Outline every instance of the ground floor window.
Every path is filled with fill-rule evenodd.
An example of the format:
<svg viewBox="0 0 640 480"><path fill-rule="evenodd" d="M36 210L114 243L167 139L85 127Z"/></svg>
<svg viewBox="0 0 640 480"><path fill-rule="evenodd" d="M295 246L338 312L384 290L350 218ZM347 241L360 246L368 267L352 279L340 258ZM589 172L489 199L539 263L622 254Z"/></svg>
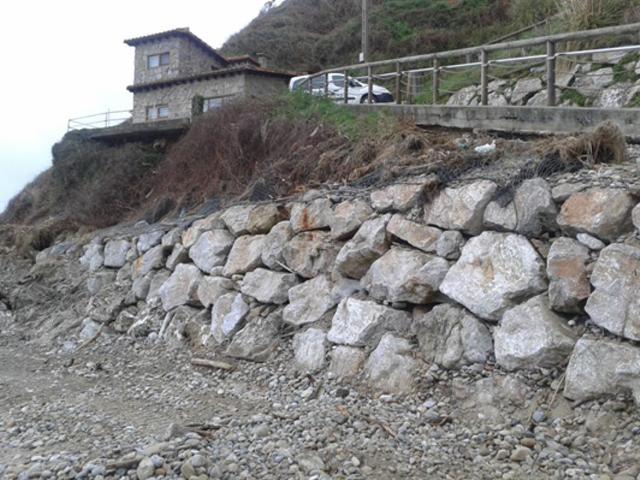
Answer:
<svg viewBox="0 0 640 480"><path fill-rule="evenodd" d="M147 120L153 120L164 119L169 117L169 107L166 105L157 105L153 106L146 107L146 116Z"/></svg>
<svg viewBox="0 0 640 480"><path fill-rule="evenodd" d="M203 113L214 109L219 108L227 102L233 97L227 96L223 96L221 97L213 97L205 98L203 102Z"/></svg>

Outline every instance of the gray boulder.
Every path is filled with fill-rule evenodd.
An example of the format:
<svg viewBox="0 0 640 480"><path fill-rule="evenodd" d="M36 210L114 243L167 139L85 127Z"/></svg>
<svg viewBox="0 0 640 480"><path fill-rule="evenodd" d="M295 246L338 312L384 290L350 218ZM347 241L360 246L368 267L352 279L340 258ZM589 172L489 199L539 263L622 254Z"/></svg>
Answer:
<svg viewBox="0 0 640 480"><path fill-rule="evenodd" d="M446 188L438 194L431 204L425 207L425 223L449 230L460 230L473 235L482 231L483 216L486 207L493 197L497 188L495 183L485 180L481 180L460 187Z"/></svg>
<svg viewBox="0 0 640 480"><path fill-rule="evenodd" d="M514 199L514 203L517 219L517 225L516 229L518 232L528 236L540 236L544 231L552 230L555 225L555 219L558 212L551 194L551 189L547 181L541 178L534 178L526 180L517 188Z"/></svg>
<svg viewBox="0 0 640 480"><path fill-rule="evenodd" d="M245 235L249 233L249 216L254 207L253 205L236 205L226 210L219 216L233 236Z"/></svg>
<svg viewBox="0 0 640 480"><path fill-rule="evenodd" d="M286 266L299 275L304 278L311 278L331 271L339 250L340 246L334 242L330 233L321 231L312 231L310 232L302 232L293 237L285 246L282 253Z"/></svg>
<svg viewBox="0 0 640 480"><path fill-rule="evenodd" d="M176 266L181 263L187 263L189 260L189 251L183 245L178 243L173 248L166 262L166 268L171 271L175 270Z"/></svg>
<svg viewBox="0 0 640 480"><path fill-rule="evenodd" d="M313 230L325 229L330 226L332 218L332 202L327 198L318 198L308 204L302 203L293 204L290 221L292 230L296 233Z"/></svg>
<svg viewBox="0 0 640 480"><path fill-rule="evenodd" d="M342 240L352 237L362 224L366 220L372 215L373 210L366 201L358 198L353 200L347 200L337 205L334 209L330 224L331 234L335 239Z"/></svg>
<svg viewBox="0 0 640 480"><path fill-rule="evenodd" d="M262 303L271 304L285 304L288 300L288 291L300 282L295 274L276 272L262 268L259 268L247 274L246 274L241 285L241 291L246 295L253 297Z"/></svg>
<svg viewBox="0 0 640 480"><path fill-rule="evenodd" d="M262 262L263 244L265 239L265 235L247 235L238 237L233 244L224 267L223 275L229 277L236 274L240 274L248 272L262 266Z"/></svg>
<svg viewBox="0 0 640 480"><path fill-rule="evenodd" d="M406 339L397 337L387 332L381 339L377 347L371 354L365 365L365 373L368 381L373 388L387 393L398 394L410 393L415 388L418 363L411 355L411 345Z"/></svg>
<svg viewBox="0 0 640 480"><path fill-rule="evenodd" d="M640 348L631 345L603 339L591 339L582 337L576 344L567 368L565 381L564 396L572 400L580 402L601 397L613 396L619 393L633 393L636 405L640 405Z"/></svg>
<svg viewBox="0 0 640 480"><path fill-rule="evenodd" d="M102 245L93 243L87 246L83 255L80 259L80 263L84 266L89 269L90 272L94 272L101 268L103 264L104 260L104 254L103 256L104 249Z"/></svg>
<svg viewBox="0 0 640 480"><path fill-rule="evenodd" d="M285 261L283 255L283 251L286 244L293 236L294 234L289 221L282 221L274 226L264 239L262 251L262 261L265 266L272 270L283 270L283 266Z"/></svg>
<svg viewBox="0 0 640 480"><path fill-rule="evenodd" d="M311 328L305 331L297 333L294 337L292 342L296 367L298 371L305 373L314 373L320 370L325 366L326 360L326 332L315 328Z"/></svg>
<svg viewBox="0 0 640 480"><path fill-rule="evenodd" d="M592 97L605 88L614 82L614 73L611 67L602 68L576 77L573 87L582 95L588 97Z"/></svg>
<svg viewBox="0 0 640 480"><path fill-rule="evenodd" d="M549 290L549 299L551 308L559 312L580 313L584 302L589 297L591 290L586 266L589 259L589 250L579 242L569 238L563 237L553 241L547 257L547 273L550 279Z"/></svg>
<svg viewBox="0 0 640 480"><path fill-rule="evenodd" d="M442 258L426 254L419 251L404 248L394 247L373 263L365 276L361 280L363 287L368 291L370 296L380 301L397 302L406 302L418 304L423 304L432 301L437 293L440 285L449 268L448 262Z"/></svg>
<svg viewBox="0 0 640 480"><path fill-rule="evenodd" d="M543 88L542 81L538 78L527 78L518 80L511 95L511 105L524 105L532 96Z"/></svg>
<svg viewBox="0 0 640 480"><path fill-rule="evenodd" d="M518 304L523 300L543 292L547 287L543 261L527 239L521 235L495 232L485 232L479 236L470 239L464 247L460 258L450 269L439 288L442 293L462 304L479 317L488 320L498 320L503 312Z"/></svg>
<svg viewBox="0 0 640 480"><path fill-rule="evenodd" d="M436 253L437 243L442 233L441 229L417 223L409 220L401 214L396 214L392 216L387 225L387 231L392 235L414 247L428 253Z"/></svg>
<svg viewBox="0 0 640 480"><path fill-rule="evenodd" d="M104 266L108 268L121 268L127 263L127 254L131 247L131 243L125 239L120 239L116 240L111 240L107 242L104 248Z"/></svg>
<svg viewBox="0 0 640 480"><path fill-rule="evenodd" d="M514 231L518 225L518 218L516 212L516 207L512 201L505 206L500 205L497 201L490 201L487 206L484 213L483 224L488 229L499 231Z"/></svg>
<svg viewBox="0 0 640 480"><path fill-rule="evenodd" d="M198 286L203 277L201 272L194 265L180 264L166 281L162 285L158 291L164 310L168 312L174 308L181 305L199 305L200 302L197 295ZM151 286L149 296L151 293Z"/></svg>
<svg viewBox="0 0 640 480"><path fill-rule="evenodd" d="M160 229L156 229L149 232L144 233L139 237L136 245L139 253L143 254L148 251L152 248L160 244L163 237L164 237L165 231Z"/></svg>
<svg viewBox="0 0 640 480"><path fill-rule="evenodd" d="M335 266L338 273L350 278L359 279L364 276L373 262L384 254L389 249L390 239L386 227L392 215L387 215L365 221L352 239L344 245L339 252L335 261Z"/></svg>
<svg viewBox="0 0 640 480"><path fill-rule="evenodd" d="M412 208L422 201L424 192L426 185L425 181L417 181L390 185L383 189L372 192L370 196L371 202L374 209L379 212L398 211L405 211Z"/></svg>
<svg viewBox="0 0 640 480"><path fill-rule="evenodd" d="M328 333L327 338L330 342L340 344L355 346L375 346L383 334L390 331L400 333L408 331L412 320L408 313L380 305L372 301L362 300L354 298L347 298L340 303L332 320L332 326Z"/></svg>
<svg viewBox="0 0 640 480"><path fill-rule="evenodd" d="M497 363L507 370L526 369L544 367L557 367L562 365L571 353L578 337L568 326L565 320L554 313L549 308L547 295L540 295L504 313L499 325L494 331L495 353Z"/></svg>
<svg viewBox="0 0 640 480"><path fill-rule="evenodd" d="M197 290L197 298L204 308L207 308L215 304L216 302L221 296L234 292L235 286L231 280L223 277L216 277L204 276L199 282Z"/></svg>
<svg viewBox="0 0 640 480"><path fill-rule="evenodd" d="M462 247L464 246L465 242L464 236L458 230L450 230L448 231L442 232L436 244L436 252L438 256L451 260L459 259Z"/></svg>
<svg viewBox="0 0 640 480"><path fill-rule="evenodd" d="M210 333L214 340L219 344L232 337L244 326L245 319L250 309L240 293L234 293L225 294L218 298L213 306L211 313L211 322Z"/></svg>
<svg viewBox="0 0 640 480"><path fill-rule="evenodd" d="M164 266L167 255L167 249L161 245L152 248L143 255L134 261L132 267L132 278L136 278L147 274L154 270L160 269Z"/></svg>
<svg viewBox="0 0 640 480"><path fill-rule="evenodd" d="M638 274L640 270L640 248L622 244L612 244L601 251L600 255L591 276L591 282L595 289L587 301L585 309L595 324L617 335L634 340L640 340L640 287L640 278Z"/></svg>
<svg viewBox="0 0 640 480"><path fill-rule="evenodd" d="M233 245L235 238L227 230L218 229L204 232L200 235L198 239L189 250L189 257L193 260L194 264L204 272L209 273L216 267L224 265L228 253Z"/></svg>
<svg viewBox="0 0 640 480"><path fill-rule="evenodd" d="M224 230L226 226L221 219L221 212L217 212L207 217L196 221L182 234L182 243L185 248L191 248L197 241L202 233L211 230Z"/></svg>
<svg viewBox="0 0 640 480"><path fill-rule="evenodd" d="M324 275L319 276L289 289L288 295L290 304L285 307L283 313L283 322L297 326L313 323L320 320L332 309L337 305L338 301L333 294L333 283Z"/></svg>
<svg viewBox="0 0 640 480"><path fill-rule="evenodd" d="M632 213L632 222L635 228L639 233L640 231L640 203L633 208Z"/></svg>
<svg viewBox="0 0 640 480"><path fill-rule="evenodd" d="M284 206L276 204L265 204L263 205L257 205L249 212L248 219L247 229L249 233L254 235L259 234L264 234L269 233L274 226L287 218L288 212Z"/></svg>
<svg viewBox="0 0 640 480"><path fill-rule="evenodd" d="M475 363L485 363L491 354L493 342L490 331L484 324L471 314L462 308L446 304L440 304L427 312L417 308L414 313L414 321L416 325L418 342L421 350L426 361L435 363L449 369Z"/></svg>
<svg viewBox="0 0 640 480"><path fill-rule="evenodd" d="M344 380L354 378L358 374L366 359L366 352L361 348L338 345L333 348L329 354L330 360L329 372L335 379Z"/></svg>
<svg viewBox="0 0 640 480"><path fill-rule="evenodd" d="M259 362L263 362L269 359L276 349L278 345L278 333L281 322L281 311L276 311L265 317L260 317L248 322L244 328L234 336L232 341L226 350L226 354L232 357Z"/></svg>

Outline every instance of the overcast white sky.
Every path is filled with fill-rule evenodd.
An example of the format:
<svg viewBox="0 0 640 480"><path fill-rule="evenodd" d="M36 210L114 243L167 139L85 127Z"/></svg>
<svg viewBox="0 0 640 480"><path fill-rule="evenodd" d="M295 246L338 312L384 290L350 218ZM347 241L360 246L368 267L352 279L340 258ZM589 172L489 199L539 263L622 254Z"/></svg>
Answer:
<svg viewBox="0 0 640 480"><path fill-rule="evenodd" d="M125 89L133 80L133 48L123 44L124 39L180 27L190 27L193 32L215 48L221 46L228 37L250 22L259 12L266 0L213 0L205 1L183 0L112 0L106 1L84 0L22 1L4 3L0 17L0 43L3 47L0 82L0 213L8 201L27 183L51 164L50 146L65 134L68 118L113 110L126 110L132 107L132 95Z"/></svg>

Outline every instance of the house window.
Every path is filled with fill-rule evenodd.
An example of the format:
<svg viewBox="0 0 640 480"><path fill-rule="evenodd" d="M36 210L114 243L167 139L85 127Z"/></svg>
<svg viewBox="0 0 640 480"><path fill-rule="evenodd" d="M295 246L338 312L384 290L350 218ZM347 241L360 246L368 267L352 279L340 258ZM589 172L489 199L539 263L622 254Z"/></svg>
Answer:
<svg viewBox="0 0 640 480"><path fill-rule="evenodd" d="M146 117L148 121L150 121L167 118L169 117L169 109L167 105L159 105L155 106L150 106L146 108Z"/></svg>
<svg viewBox="0 0 640 480"><path fill-rule="evenodd" d="M203 112L205 112L218 108L222 106L226 98L222 97L212 97L210 98L205 98L203 104Z"/></svg>
<svg viewBox="0 0 640 480"><path fill-rule="evenodd" d="M147 59L148 68L156 68L162 66L169 65L169 53L165 51L165 53L149 55Z"/></svg>

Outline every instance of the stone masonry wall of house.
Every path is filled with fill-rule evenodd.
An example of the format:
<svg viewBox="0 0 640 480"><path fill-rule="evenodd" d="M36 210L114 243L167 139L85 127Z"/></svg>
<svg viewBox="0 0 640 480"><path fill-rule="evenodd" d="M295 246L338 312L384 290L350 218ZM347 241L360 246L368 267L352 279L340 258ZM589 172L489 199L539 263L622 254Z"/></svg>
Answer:
<svg viewBox="0 0 640 480"><path fill-rule="evenodd" d="M206 97L235 96L245 93L246 75L239 74L215 78L207 80L191 82L134 93L134 103L132 115L132 121L136 123L146 121L146 107L160 105L169 105L169 119L187 118L191 117L192 100L197 94Z"/></svg>

